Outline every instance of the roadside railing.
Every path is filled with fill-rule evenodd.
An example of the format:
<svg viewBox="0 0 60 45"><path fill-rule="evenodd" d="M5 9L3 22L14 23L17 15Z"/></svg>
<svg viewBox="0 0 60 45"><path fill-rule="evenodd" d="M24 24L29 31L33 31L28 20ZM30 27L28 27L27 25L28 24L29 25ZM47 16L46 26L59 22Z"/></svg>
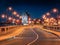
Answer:
<svg viewBox="0 0 60 45"><path fill-rule="evenodd" d="M43 28L50 30L60 31L60 26L43 26Z"/></svg>
<svg viewBox="0 0 60 45"><path fill-rule="evenodd" d="M15 30L14 29L18 27L19 26L16 25L12 26L6 26L0 27L0 36L10 33L11 33Z"/></svg>

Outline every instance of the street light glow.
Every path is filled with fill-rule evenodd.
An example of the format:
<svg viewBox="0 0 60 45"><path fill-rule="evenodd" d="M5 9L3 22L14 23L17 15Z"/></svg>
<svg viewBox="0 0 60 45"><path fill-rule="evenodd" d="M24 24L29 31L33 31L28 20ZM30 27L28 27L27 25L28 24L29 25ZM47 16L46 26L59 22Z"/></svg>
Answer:
<svg viewBox="0 0 60 45"><path fill-rule="evenodd" d="M49 12L45 14L48 16L51 14Z"/></svg>
<svg viewBox="0 0 60 45"><path fill-rule="evenodd" d="M45 22L49 22L49 18L48 17L45 21Z"/></svg>
<svg viewBox="0 0 60 45"><path fill-rule="evenodd" d="M9 17L8 20L12 20L12 17Z"/></svg>
<svg viewBox="0 0 60 45"><path fill-rule="evenodd" d="M28 19L31 20L31 18Z"/></svg>
<svg viewBox="0 0 60 45"><path fill-rule="evenodd" d="M16 22L19 23L19 19L17 19Z"/></svg>
<svg viewBox="0 0 60 45"><path fill-rule="evenodd" d="M18 13L15 11L14 10L13 15L16 15Z"/></svg>
<svg viewBox="0 0 60 45"><path fill-rule="evenodd" d="M14 22L16 19L13 19Z"/></svg>
<svg viewBox="0 0 60 45"><path fill-rule="evenodd" d="M18 17L19 17L19 14L15 15Z"/></svg>
<svg viewBox="0 0 60 45"><path fill-rule="evenodd" d="M43 15L42 18L45 19L46 19L46 15Z"/></svg>
<svg viewBox="0 0 60 45"><path fill-rule="evenodd" d="M57 12L58 11L55 7L53 10L53 12Z"/></svg>
<svg viewBox="0 0 60 45"><path fill-rule="evenodd" d="M12 10L12 7L7 8L10 10Z"/></svg>
<svg viewBox="0 0 60 45"><path fill-rule="evenodd" d="M4 18L5 18L5 15L3 13L1 17Z"/></svg>
<svg viewBox="0 0 60 45"><path fill-rule="evenodd" d="M21 19L22 17L23 16L18 17Z"/></svg>

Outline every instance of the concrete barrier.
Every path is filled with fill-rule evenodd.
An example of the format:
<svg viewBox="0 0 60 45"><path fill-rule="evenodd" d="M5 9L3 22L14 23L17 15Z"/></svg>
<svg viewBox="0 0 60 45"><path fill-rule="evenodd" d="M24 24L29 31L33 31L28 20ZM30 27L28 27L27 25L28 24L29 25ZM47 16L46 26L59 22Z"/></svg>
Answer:
<svg viewBox="0 0 60 45"><path fill-rule="evenodd" d="M4 40L9 39L18 35L26 28L30 27L30 24L29 26L27 25L22 25L24 26L20 25L15 26L17 25L13 26L0 27L0 31L2 31L0 34L0 41Z"/></svg>
<svg viewBox="0 0 60 45"><path fill-rule="evenodd" d="M10 33L15 30L13 29L19 27L15 25L13 26L6 26L0 27L0 36Z"/></svg>
<svg viewBox="0 0 60 45"><path fill-rule="evenodd" d="M60 26L43 26L43 28L50 30L60 31Z"/></svg>

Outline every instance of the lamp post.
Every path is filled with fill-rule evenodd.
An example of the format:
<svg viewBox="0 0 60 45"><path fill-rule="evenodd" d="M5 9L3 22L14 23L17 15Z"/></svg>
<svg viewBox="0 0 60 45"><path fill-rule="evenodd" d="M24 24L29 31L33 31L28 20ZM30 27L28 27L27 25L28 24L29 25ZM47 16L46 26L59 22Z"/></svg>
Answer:
<svg viewBox="0 0 60 45"><path fill-rule="evenodd" d="M54 8L53 11L54 13L58 13L58 10L59 9ZM58 14L57 15L57 26L58 24Z"/></svg>
<svg viewBox="0 0 60 45"><path fill-rule="evenodd" d="M50 24L50 15L52 15L48 12L47 11L46 16L49 16L49 26Z"/></svg>
<svg viewBox="0 0 60 45"><path fill-rule="evenodd" d="M49 19L49 20L48 24L50 25L50 13L48 11L45 15L44 14L42 18L47 21ZM49 16L49 18L47 17Z"/></svg>

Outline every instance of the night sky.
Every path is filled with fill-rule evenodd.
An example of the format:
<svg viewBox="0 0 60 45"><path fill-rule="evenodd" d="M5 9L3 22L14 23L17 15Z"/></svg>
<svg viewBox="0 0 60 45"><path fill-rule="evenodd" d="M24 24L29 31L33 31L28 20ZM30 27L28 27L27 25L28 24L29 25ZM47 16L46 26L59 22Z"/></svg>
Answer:
<svg viewBox="0 0 60 45"><path fill-rule="evenodd" d="M58 8L60 11L60 1L58 0L0 0L0 14L6 10L9 6L13 7L14 9L15 10L20 13L21 13L21 14L25 12L26 9L30 14L31 17L34 18L39 18L45 13L49 11L54 8Z"/></svg>

